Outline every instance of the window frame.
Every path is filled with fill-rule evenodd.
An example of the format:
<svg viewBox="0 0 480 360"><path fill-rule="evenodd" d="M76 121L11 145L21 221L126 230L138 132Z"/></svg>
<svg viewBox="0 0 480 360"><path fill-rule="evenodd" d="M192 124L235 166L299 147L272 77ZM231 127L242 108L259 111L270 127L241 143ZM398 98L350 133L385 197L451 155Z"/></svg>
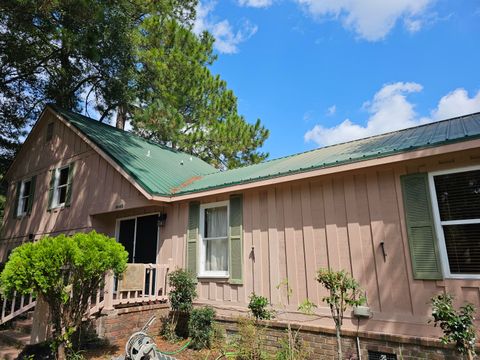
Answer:
<svg viewBox="0 0 480 360"><path fill-rule="evenodd" d="M15 209L16 213L16 217L19 218L25 217L28 213L28 203L32 194L32 190L30 187L30 194L26 197L24 196L25 184L30 181L30 186L31 188L32 184L33 177L32 177L21 180L20 189L18 199L17 208ZM23 211L23 209L25 205L25 201L26 199L27 206L27 210ZM21 213L20 209L22 209Z"/></svg>
<svg viewBox="0 0 480 360"><path fill-rule="evenodd" d="M71 164L69 164L55 169L55 177L53 189L53 195L51 207L52 209L65 207L68 189L69 183L70 182L69 173ZM67 181L65 185L63 185L59 186L60 176L61 171L65 169L67 169ZM59 191L60 187L65 187L66 191L65 200L63 203L59 203L59 196L60 192Z"/></svg>
<svg viewBox="0 0 480 360"><path fill-rule="evenodd" d="M210 203L200 204L200 218L198 240L198 257L197 257L199 264L198 270L198 274L197 274L199 278L209 278L228 279L230 275L230 245L229 241L230 235L230 205L228 200L224 201ZM227 207L227 232L226 236L227 246L227 271L209 271L205 270L206 258L206 246L204 237L205 225L205 209L216 208L218 207ZM211 239L223 239L223 237L218 237L216 238L208 238Z"/></svg>
<svg viewBox="0 0 480 360"><path fill-rule="evenodd" d="M432 205L433 216L436 234L437 236L441 263L442 267L443 277L449 279L480 279L480 274L452 274L450 269L447 250L444 233L443 226L453 225L474 224L480 224L480 219L453 220L445 221L441 221L440 213L434 179L435 176L451 174L471 171L480 170L480 165L475 165L473 166L469 166L444 170L434 171L428 173L429 188Z"/></svg>
<svg viewBox="0 0 480 360"><path fill-rule="evenodd" d="M115 238L118 243L120 243L119 237L120 235L120 222L124 220L128 220L135 219L134 238L133 252L132 257L133 263L135 263L136 247L137 229L138 217L150 216L155 215L160 216L160 212L153 212L117 218L116 217L115 230ZM156 264L158 264L160 247L160 228L158 226L156 247L157 251L156 256Z"/></svg>

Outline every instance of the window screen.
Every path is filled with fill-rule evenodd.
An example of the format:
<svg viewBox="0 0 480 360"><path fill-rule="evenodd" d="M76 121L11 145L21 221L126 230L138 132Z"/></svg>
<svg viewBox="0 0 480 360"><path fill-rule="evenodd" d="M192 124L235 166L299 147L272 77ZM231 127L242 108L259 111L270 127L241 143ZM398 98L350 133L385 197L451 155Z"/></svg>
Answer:
<svg viewBox="0 0 480 360"><path fill-rule="evenodd" d="M228 206L219 206L217 207L210 207L203 209L204 213L204 222L202 228L202 235L201 272L205 274L224 275L228 274Z"/></svg>
<svg viewBox="0 0 480 360"><path fill-rule="evenodd" d="M475 170L434 176L434 181L440 219L445 241L445 246L448 257L448 263L451 274L480 274L480 170Z"/></svg>

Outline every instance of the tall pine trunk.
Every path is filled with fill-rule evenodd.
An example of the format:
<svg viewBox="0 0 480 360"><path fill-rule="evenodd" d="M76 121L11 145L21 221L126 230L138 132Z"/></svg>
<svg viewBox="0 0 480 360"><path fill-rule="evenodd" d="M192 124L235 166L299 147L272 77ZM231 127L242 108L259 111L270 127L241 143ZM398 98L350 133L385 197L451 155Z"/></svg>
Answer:
<svg viewBox="0 0 480 360"><path fill-rule="evenodd" d="M117 110L116 125L116 127L124 131L126 119L127 113L127 107L124 105L120 105Z"/></svg>

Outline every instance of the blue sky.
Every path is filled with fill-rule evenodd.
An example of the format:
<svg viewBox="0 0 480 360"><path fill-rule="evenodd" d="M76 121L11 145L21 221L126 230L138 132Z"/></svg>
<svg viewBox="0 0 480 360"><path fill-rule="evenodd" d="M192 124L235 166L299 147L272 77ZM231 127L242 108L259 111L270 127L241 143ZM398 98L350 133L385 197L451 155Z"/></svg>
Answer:
<svg viewBox="0 0 480 360"><path fill-rule="evenodd" d="M227 0L217 1L201 0L195 31L210 30L217 39L218 60L213 66L212 71L221 75L239 98L239 110L250 122L259 117L272 134L263 147L274 158L315 148L321 146L455 116L480 110L480 1L474 0Z"/></svg>

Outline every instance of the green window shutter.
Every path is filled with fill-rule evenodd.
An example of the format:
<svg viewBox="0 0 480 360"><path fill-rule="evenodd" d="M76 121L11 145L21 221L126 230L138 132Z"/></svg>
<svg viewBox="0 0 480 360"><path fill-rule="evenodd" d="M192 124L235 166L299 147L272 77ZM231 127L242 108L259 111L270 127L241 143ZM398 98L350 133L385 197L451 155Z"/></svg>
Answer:
<svg viewBox="0 0 480 360"><path fill-rule="evenodd" d="M17 217L18 208L20 195L22 181L18 181L16 187L15 192L15 196L14 207L12 210L12 215L13 219L16 219Z"/></svg>
<svg viewBox="0 0 480 360"><path fill-rule="evenodd" d="M243 259L243 243L242 239L243 231L243 195L232 195L230 198L230 214L229 218L230 234L229 238L230 260L230 283L235 284L243 284L243 273L242 269Z"/></svg>
<svg viewBox="0 0 480 360"><path fill-rule="evenodd" d="M54 192L55 179L56 169L54 169L50 171L51 173L51 178L49 186L48 200L48 204L47 211L49 211L52 209L52 205Z"/></svg>
<svg viewBox="0 0 480 360"><path fill-rule="evenodd" d="M73 161L69 166L68 180L66 196L65 203L65 207L69 207L71 203L73 181L73 179L75 164Z"/></svg>
<svg viewBox="0 0 480 360"><path fill-rule="evenodd" d="M189 207L189 214L187 234L186 255L186 269L197 275L197 247L199 228L200 202L190 202Z"/></svg>
<svg viewBox="0 0 480 360"><path fill-rule="evenodd" d="M32 208L34 200L35 194L36 180L36 176L33 176L31 180L30 191L30 195L28 199L27 210L27 214L30 215L31 213Z"/></svg>
<svg viewBox="0 0 480 360"><path fill-rule="evenodd" d="M416 174L405 175L401 177L406 221L409 245L414 279L435 280L442 279L442 273L434 222L432 212L432 206L429 191L428 176L425 172Z"/></svg>

